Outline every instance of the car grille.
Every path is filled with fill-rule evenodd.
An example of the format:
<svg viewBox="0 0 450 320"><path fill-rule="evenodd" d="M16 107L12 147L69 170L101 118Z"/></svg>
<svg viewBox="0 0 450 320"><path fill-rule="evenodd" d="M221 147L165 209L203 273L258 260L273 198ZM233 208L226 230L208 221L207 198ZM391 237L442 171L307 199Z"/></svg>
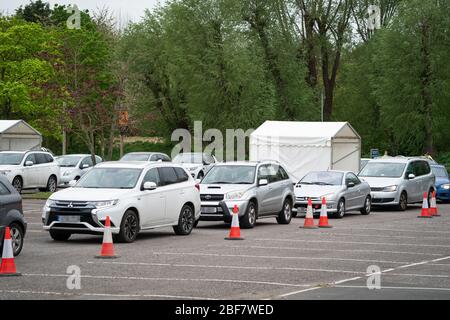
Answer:
<svg viewBox="0 0 450 320"><path fill-rule="evenodd" d="M297 197L296 200L299 201L308 201L309 198L307 197ZM313 197L309 199L311 199L311 201L321 201L321 198L319 197Z"/></svg>
<svg viewBox="0 0 450 320"><path fill-rule="evenodd" d="M89 206L88 202L80 201L56 201L54 206L59 208L63 208L80 209L85 208Z"/></svg>
<svg viewBox="0 0 450 320"><path fill-rule="evenodd" d="M375 192L379 192L384 190L384 188L380 187L371 187L371 191Z"/></svg>
<svg viewBox="0 0 450 320"><path fill-rule="evenodd" d="M201 194L200 197L201 201L222 201L224 199L224 195L222 194Z"/></svg>
<svg viewBox="0 0 450 320"><path fill-rule="evenodd" d="M71 215L80 216L80 222L84 222L89 224L95 227L103 227L93 220L91 212L95 207L91 205L87 202L75 201L56 201L54 205L51 206L47 223L48 226L53 222L58 220L57 216ZM59 223L58 226L61 227L74 227L69 225L71 224L65 223ZM77 228L83 228L83 225L77 224Z"/></svg>

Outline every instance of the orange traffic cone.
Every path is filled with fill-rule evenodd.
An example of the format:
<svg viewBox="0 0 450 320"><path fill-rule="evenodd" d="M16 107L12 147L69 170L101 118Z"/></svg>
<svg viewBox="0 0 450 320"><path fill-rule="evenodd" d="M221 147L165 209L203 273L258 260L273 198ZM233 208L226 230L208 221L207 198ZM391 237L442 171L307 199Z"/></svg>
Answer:
<svg viewBox="0 0 450 320"><path fill-rule="evenodd" d="M240 235L239 217L238 214L239 210L236 204L233 208L232 218L232 222L230 231L229 236L224 239L226 240L245 240Z"/></svg>
<svg viewBox="0 0 450 320"><path fill-rule="evenodd" d="M421 214L421 215L417 217L421 218L432 218L432 216L430 214L428 205L427 192L424 192L423 198L423 202Z"/></svg>
<svg viewBox="0 0 450 320"><path fill-rule="evenodd" d="M12 241L9 227L6 227L5 232L4 242L0 270L0 277L3 276L19 276L22 274L18 273L17 273L15 264L14 259L12 243Z"/></svg>
<svg viewBox="0 0 450 320"><path fill-rule="evenodd" d="M441 215L438 212L436 198L436 193L437 192L433 191L430 205L430 215L434 217L438 217Z"/></svg>
<svg viewBox="0 0 450 320"><path fill-rule="evenodd" d="M331 228L333 227L328 224L328 219L327 206L325 197L323 197L322 200L322 204L321 209L319 222L318 227L321 228Z"/></svg>
<svg viewBox="0 0 450 320"><path fill-rule="evenodd" d="M315 229L317 228L314 223L313 211L312 206L312 202L310 198L308 198L308 202L304 224L303 226L300 226L300 228L309 229Z"/></svg>
<svg viewBox="0 0 450 320"><path fill-rule="evenodd" d="M113 245L111 229L110 228L110 217L108 216L107 215L106 219L103 237L103 241L100 255L95 257L97 258L106 259L110 259L119 258L115 254Z"/></svg>

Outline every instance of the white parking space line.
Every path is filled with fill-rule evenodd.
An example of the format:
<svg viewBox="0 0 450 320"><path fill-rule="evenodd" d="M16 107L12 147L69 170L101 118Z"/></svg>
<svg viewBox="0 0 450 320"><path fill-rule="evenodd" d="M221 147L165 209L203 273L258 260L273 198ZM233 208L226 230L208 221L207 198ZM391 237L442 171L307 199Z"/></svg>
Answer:
<svg viewBox="0 0 450 320"><path fill-rule="evenodd" d="M421 287L395 287L385 286L381 286L381 288L380 290L388 289L395 290L418 290L437 291L450 291L450 288L441 288ZM336 288L360 288L367 289L367 286L357 286L341 285L337 285Z"/></svg>
<svg viewBox="0 0 450 320"><path fill-rule="evenodd" d="M180 299L203 300L217 300L217 299L201 297L186 296L168 295L146 294L119 294L97 293L72 293L64 292L42 291L18 290L0 290L0 293L17 294L25 294L48 295L71 296L76 297L80 296L101 297L106 297L113 298L111 297L122 298L153 298L176 299Z"/></svg>
<svg viewBox="0 0 450 320"><path fill-rule="evenodd" d="M364 234L360 234L334 233L326 233L322 232L318 235L330 236L334 236L355 237L360 237L381 238L385 238L406 239L412 239L421 240L425 239L430 240L435 240L439 239L444 240L448 240L448 234L440 237L438 236L422 236L419 238L416 236L405 236L383 235Z"/></svg>
<svg viewBox="0 0 450 320"><path fill-rule="evenodd" d="M402 229L398 229L378 228L367 228L363 227L359 228L351 227L352 228L343 227L339 227L340 230L355 230L359 231L364 230L383 231L403 232L420 233L420 234L427 233L438 233L447 234L448 236L449 232L447 231L422 230Z"/></svg>
<svg viewBox="0 0 450 320"><path fill-rule="evenodd" d="M362 262L371 263L381 263L400 264L404 264L409 262L395 261L374 260L360 259L343 258L327 257L300 257L296 256L292 257L280 256L270 256L248 255L222 254L206 253L198 253L176 252L153 252L153 254L160 255L180 255L201 256L205 256L228 257L251 258L276 259L299 260L321 260L344 261Z"/></svg>
<svg viewBox="0 0 450 320"><path fill-rule="evenodd" d="M322 288L318 286L319 287L314 287L302 290L292 292L284 294L277 296L280 298L282 298L297 294L311 291L316 290ZM267 300L269 300L268 298Z"/></svg>
<svg viewBox="0 0 450 320"><path fill-rule="evenodd" d="M351 271L347 270L325 269L306 268L284 267L272 267L250 266L240 266L218 265L201 265L179 264L164 264L160 263L126 262L103 262L89 261L86 263L93 264L100 264L121 265L144 266L159 266L168 267L197 268L205 268L230 269L255 270L269 270L292 271L304 271L321 272L338 273L361 274L365 274L365 272Z"/></svg>
<svg viewBox="0 0 450 320"><path fill-rule="evenodd" d="M274 282L262 281L242 280L234 279L210 279L198 278L194 279L188 278L171 278L149 277L143 277L121 276L107 276L85 275L81 275L81 278L94 279L122 280L128 280L151 281L158 281L191 282L208 282L229 283L233 283L269 285L273 286L296 287L309 287L310 285L297 284L287 283ZM23 273L22 276L39 277L67 277L67 274L39 274Z"/></svg>
<svg viewBox="0 0 450 320"><path fill-rule="evenodd" d="M388 243L370 242L366 242L344 241L339 241L339 242L328 240L320 240L288 239L284 239L262 238L257 238L252 240L261 241L270 241L287 242L318 243L322 243L345 244L352 244L369 245L373 245L396 246L401 246L424 247L431 247L446 248L450 248L450 245L436 245L416 244L394 243Z"/></svg>
<svg viewBox="0 0 450 320"><path fill-rule="evenodd" d="M262 246L255 246L251 245L239 246L234 246L212 245L208 245L208 247L231 248L240 248L244 249L248 248L261 249L269 249L284 250L307 251L321 251L344 252L353 252L376 253L381 253L400 254L423 255L438 256L442 256L445 254L427 253L416 252L394 251L381 250L359 249L339 249L331 248L325 249L321 248L299 247L284 247Z"/></svg>

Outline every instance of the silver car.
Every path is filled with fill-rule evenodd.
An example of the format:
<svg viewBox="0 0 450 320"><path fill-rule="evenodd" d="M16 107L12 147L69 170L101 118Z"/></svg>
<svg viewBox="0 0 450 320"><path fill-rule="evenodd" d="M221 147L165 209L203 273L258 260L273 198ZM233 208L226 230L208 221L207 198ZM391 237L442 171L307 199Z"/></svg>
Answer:
<svg viewBox="0 0 450 320"><path fill-rule="evenodd" d="M278 224L289 224L291 220L294 197L293 184L286 171L279 163L272 161L265 161L261 162L233 162L216 164L206 175L200 183L201 213L200 220L230 222L233 208L237 205L241 228L253 228L257 219L269 217L276 217Z"/></svg>
<svg viewBox="0 0 450 320"><path fill-rule="evenodd" d="M88 171L94 166L91 154L70 154L57 157L56 160L58 162L60 169L60 186L69 186L69 182L73 180L77 181ZM102 158L96 155L96 164L103 162Z"/></svg>
<svg viewBox="0 0 450 320"><path fill-rule="evenodd" d="M396 206L399 210L404 211L409 203L422 203L424 191L428 193L429 201L431 192L436 190L435 185L435 177L427 160L419 158L409 158L401 157L385 157L372 160L363 168L359 174L360 178L368 182L371 188L372 201L373 205L382 206Z"/></svg>
<svg viewBox="0 0 450 320"><path fill-rule="evenodd" d="M313 213L319 214L322 202L322 198L326 198L328 213L332 213L335 218L342 218L346 212L353 210L360 210L361 214L366 215L370 214L371 208L371 202L370 187L368 183L360 180L354 173L347 171L317 171L309 173L299 181L295 188L296 201L295 206L300 214L306 211L308 199L311 198L313 206Z"/></svg>

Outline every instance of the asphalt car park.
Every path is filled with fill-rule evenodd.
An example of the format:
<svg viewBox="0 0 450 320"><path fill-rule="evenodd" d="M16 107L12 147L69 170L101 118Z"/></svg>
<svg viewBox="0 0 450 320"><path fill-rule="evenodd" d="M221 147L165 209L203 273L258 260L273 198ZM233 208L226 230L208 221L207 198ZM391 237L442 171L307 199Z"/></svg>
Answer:
<svg viewBox="0 0 450 320"><path fill-rule="evenodd" d="M16 266L22 277L0 278L0 299L450 299L450 204L439 204L441 217L430 219L417 219L421 206L413 206L404 212L376 209L368 216L350 213L343 219L331 219L332 229L303 230L298 227L303 224L303 218L296 218L288 225L280 225L273 219L258 220L256 228L242 230L243 241L224 241L229 230L228 226L220 222L201 222L189 237L174 236L171 227L140 233L135 243L114 245L119 259L101 260L93 258L100 252L101 236L75 235L67 242L55 242L42 229L41 214L44 201L24 199L23 204L28 226L23 252L16 259ZM369 290L366 285L368 278L367 269L371 266L378 266L381 272L380 281L381 289ZM67 285L72 274L67 272L69 266L78 266L81 273L80 289L70 289Z"/></svg>

